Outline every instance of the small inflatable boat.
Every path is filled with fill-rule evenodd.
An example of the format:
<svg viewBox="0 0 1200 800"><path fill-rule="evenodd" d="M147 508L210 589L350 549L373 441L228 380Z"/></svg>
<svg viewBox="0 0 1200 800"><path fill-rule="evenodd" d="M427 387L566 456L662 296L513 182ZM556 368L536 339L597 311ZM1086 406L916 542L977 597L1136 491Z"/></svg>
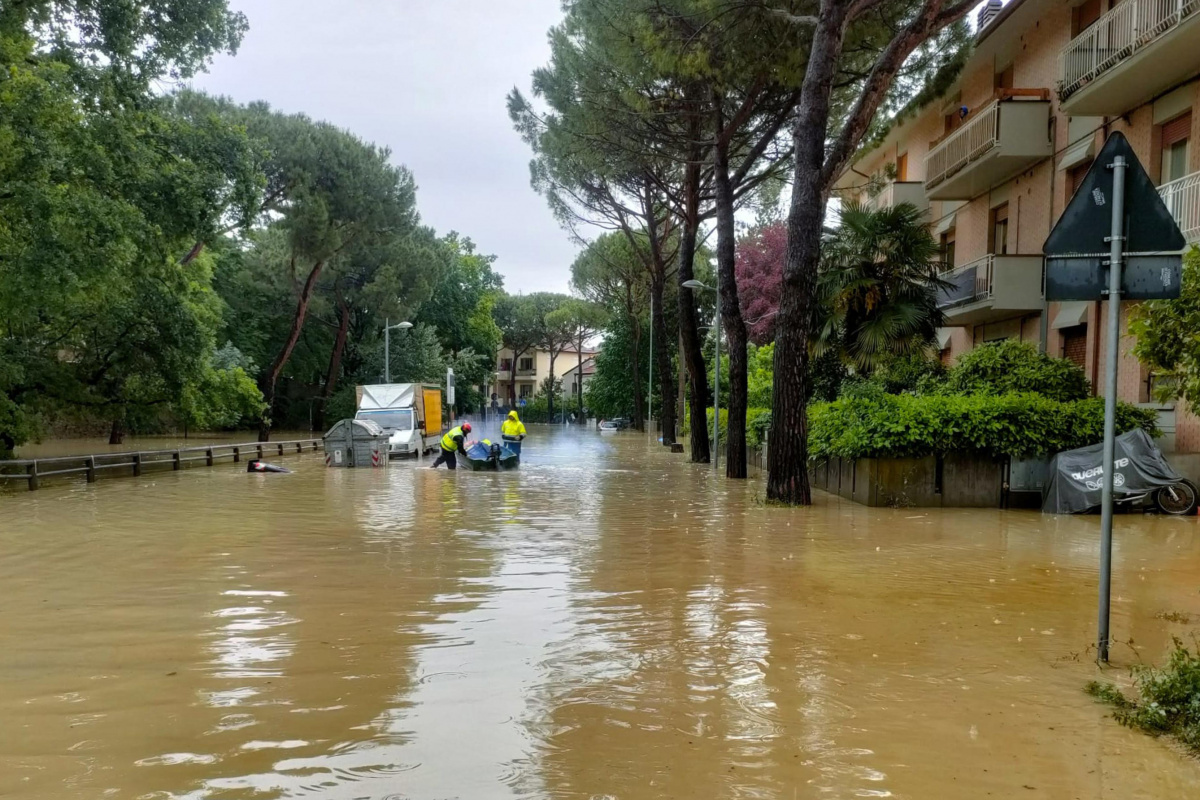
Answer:
<svg viewBox="0 0 1200 800"><path fill-rule="evenodd" d="M498 443L492 443L485 440L481 442L474 442L467 446L465 456L461 453L456 454L458 466L462 468L475 471L496 471L516 469L519 465L519 455Z"/></svg>

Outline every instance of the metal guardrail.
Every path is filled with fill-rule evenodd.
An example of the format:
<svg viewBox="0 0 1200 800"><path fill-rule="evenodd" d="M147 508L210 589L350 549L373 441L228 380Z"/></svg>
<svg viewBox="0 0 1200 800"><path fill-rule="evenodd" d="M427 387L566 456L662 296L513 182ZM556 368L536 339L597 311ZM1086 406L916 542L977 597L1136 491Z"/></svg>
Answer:
<svg viewBox="0 0 1200 800"><path fill-rule="evenodd" d="M1103 73L1131 56L1177 26L1181 21L1200 9L1200 0L1126 0L1105 14L1066 45L1060 53L1060 77L1058 89L1060 99L1065 100Z"/></svg>
<svg viewBox="0 0 1200 800"><path fill-rule="evenodd" d="M0 460L0 480L26 480L30 491L39 489L41 478L84 474L87 483L95 482L100 471L115 469L130 469L133 476L140 476L145 468L170 465L173 470L180 470L186 464L202 461L210 467L219 459L231 458L234 463L240 462L242 455L251 455L261 460L266 454L283 455L289 452L301 453L310 446L313 451L319 450L323 441L320 437L290 441L208 445L168 450L136 451L27 459Z"/></svg>
<svg viewBox="0 0 1200 800"><path fill-rule="evenodd" d="M932 188L988 152L999 143L1000 129L1000 101L994 100L967 120L962 126L930 151L926 158L926 187Z"/></svg>
<svg viewBox="0 0 1200 800"><path fill-rule="evenodd" d="M1200 172L1196 172L1160 186L1158 190L1164 202L1177 223L1186 240L1191 243L1200 240Z"/></svg>

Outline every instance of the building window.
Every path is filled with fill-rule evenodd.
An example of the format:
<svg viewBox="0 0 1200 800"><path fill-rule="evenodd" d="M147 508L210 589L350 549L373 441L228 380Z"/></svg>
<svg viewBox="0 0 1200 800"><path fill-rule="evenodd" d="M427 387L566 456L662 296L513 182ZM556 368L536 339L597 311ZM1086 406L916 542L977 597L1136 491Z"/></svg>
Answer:
<svg viewBox="0 0 1200 800"><path fill-rule="evenodd" d="M943 269L947 271L952 270L955 265L955 235L953 231L941 234L940 241L940 247L942 258L944 265Z"/></svg>
<svg viewBox="0 0 1200 800"><path fill-rule="evenodd" d="M1092 164L1092 159L1073 168L1068 171L1068 181L1070 189L1070 194L1073 196L1080 188Z"/></svg>
<svg viewBox="0 0 1200 800"><path fill-rule="evenodd" d="M1087 340L1087 325L1083 324L1065 328L1061 330L1062 340L1062 357L1072 362L1081 368L1085 368L1086 362Z"/></svg>
<svg viewBox="0 0 1200 800"><path fill-rule="evenodd" d="M503 358L500 361L499 371L510 371L512 367L512 358Z"/></svg>
<svg viewBox="0 0 1200 800"><path fill-rule="evenodd" d="M991 222L989 229L989 252L996 255L1004 255L1008 253L1008 204L1004 203L990 211Z"/></svg>
<svg viewBox="0 0 1200 800"><path fill-rule="evenodd" d="M519 370L524 371L532 371L534 367L533 364L533 357L524 357L520 359L519 366Z"/></svg>
<svg viewBox="0 0 1200 800"><path fill-rule="evenodd" d="M994 89L998 90L1005 89L1013 89L1014 68L1011 63L1006 68L999 72L995 73L994 80Z"/></svg>
<svg viewBox="0 0 1200 800"><path fill-rule="evenodd" d="M531 391L532 387L530 384L521 384L519 387L519 398L527 398L531 395Z"/></svg>
<svg viewBox="0 0 1200 800"><path fill-rule="evenodd" d="M897 161L897 175L896 180L899 182L906 182L908 179L908 162L907 153L898 156Z"/></svg>
<svg viewBox="0 0 1200 800"><path fill-rule="evenodd" d="M1101 15L1102 7L1101 0L1089 0L1072 9L1072 38L1077 36L1097 21Z"/></svg>
<svg viewBox="0 0 1200 800"><path fill-rule="evenodd" d="M1191 111L1161 125L1161 160L1160 183L1166 183L1184 177L1187 173L1189 140L1191 125Z"/></svg>

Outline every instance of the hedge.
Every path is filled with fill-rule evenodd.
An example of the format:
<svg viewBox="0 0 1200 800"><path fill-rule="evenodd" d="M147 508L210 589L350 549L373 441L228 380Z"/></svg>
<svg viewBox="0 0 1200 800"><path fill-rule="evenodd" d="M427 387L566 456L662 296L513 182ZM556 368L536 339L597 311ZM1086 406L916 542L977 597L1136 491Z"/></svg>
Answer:
<svg viewBox="0 0 1200 800"><path fill-rule="evenodd" d="M746 433L748 446L756 447L762 444L765 432L770 426L771 412L770 408L761 408L749 407L747 411ZM722 408L720 414L719 432L723 442L727 434L727 426L728 408ZM713 408L709 407L706 411L706 425L711 437L713 414ZM690 434L690 416L687 416L681 429L681 437Z"/></svg>
<svg viewBox="0 0 1200 800"><path fill-rule="evenodd" d="M995 456L1026 457L1044 455L1093 444L1103 439L1104 398L1062 402L1035 393L1011 393L999 395L891 395L880 393L874 396L853 396L809 406L809 455L811 459L882 457L917 457L948 452L973 452ZM1140 426L1154 436L1159 435L1154 411L1119 402L1117 409L1118 434Z"/></svg>

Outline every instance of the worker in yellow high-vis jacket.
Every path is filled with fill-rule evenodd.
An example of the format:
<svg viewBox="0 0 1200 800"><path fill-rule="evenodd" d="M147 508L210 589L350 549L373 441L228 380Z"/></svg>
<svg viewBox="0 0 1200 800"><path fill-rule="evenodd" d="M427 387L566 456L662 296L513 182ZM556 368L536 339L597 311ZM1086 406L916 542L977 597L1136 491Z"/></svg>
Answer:
<svg viewBox="0 0 1200 800"><path fill-rule="evenodd" d="M518 414L516 410L511 410L501 428L502 439L506 447L519 456L521 450L522 442L526 435L526 429L519 419Z"/></svg>

